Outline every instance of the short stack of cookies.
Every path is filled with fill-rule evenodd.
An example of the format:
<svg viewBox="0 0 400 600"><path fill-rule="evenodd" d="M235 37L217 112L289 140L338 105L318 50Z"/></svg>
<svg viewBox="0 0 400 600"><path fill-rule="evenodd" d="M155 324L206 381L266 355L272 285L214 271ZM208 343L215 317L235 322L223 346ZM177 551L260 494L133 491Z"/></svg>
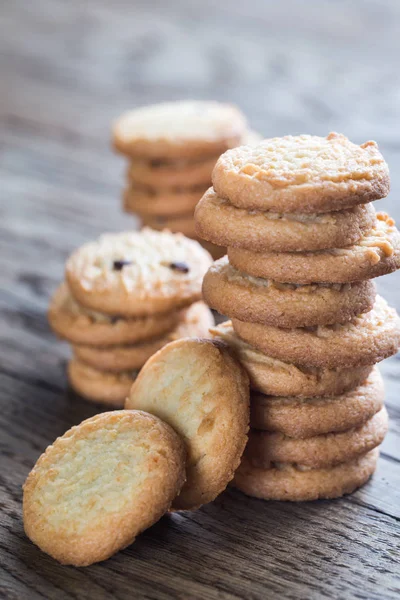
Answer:
<svg viewBox="0 0 400 600"><path fill-rule="evenodd" d="M373 278L393 272L400 267L400 236L391 218L386 213L376 213L370 202L386 196L389 190L389 171L374 141L357 146L342 135L332 133L325 138L307 135L268 139L253 147L245 146L230 150L220 157L213 172L213 185L197 206L195 216L198 235L211 242L228 248L228 255L214 263L203 280L203 296L208 305L232 319L212 330L213 336L228 343L249 374L251 386L251 427L248 444L234 481L235 486L246 493L260 498L295 501L337 497L351 492L365 482L375 470L379 449L387 430L383 383L376 363L397 352L400 339L400 327L398 315L376 292Z"/></svg>
<svg viewBox="0 0 400 600"><path fill-rule="evenodd" d="M201 300L201 285L203 276L212 262L211 256L199 243L182 235L144 229L140 232L129 232L103 235L96 241L87 243L70 256L66 265L66 280L56 291L50 304L49 321L56 334L71 343L74 356L68 366L69 379L73 388L87 399L117 407L122 407L139 370L151 355L173 340L188 336L205 336L214 322L211 312Z"/></svg>
<svg viewBox="0 0 400 600"><path fill-rule="evenodd" d="M193 215L196 204L210 184L212 171L219 156L228 149L257 138L256 134L248 132L245 116L234 106L217 102L195 101L184 101L151 105L128 112L118 119L113 128L113 146L128 158L127 184L123 194L123 206L125 211L139 216L143 225L157 230L168 229L174 232L181 232L191 238L196 238ZM223 255L224 251L208 242L204 246L217 258Z"/></svg>

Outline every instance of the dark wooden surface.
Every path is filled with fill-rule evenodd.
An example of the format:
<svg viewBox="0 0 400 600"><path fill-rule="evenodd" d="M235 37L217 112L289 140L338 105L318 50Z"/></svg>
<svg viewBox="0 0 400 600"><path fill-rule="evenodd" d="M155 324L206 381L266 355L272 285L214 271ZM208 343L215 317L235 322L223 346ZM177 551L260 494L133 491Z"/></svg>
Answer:
<svg viewBox="0 0 400 600"><path fill-rule="evenodd" d="M1 117L0 322L0 503L0 596L9 599L64 598L234 599L396 598L399 591L400 447L400 361L394 357L383 365L391 423L374 480L352 496L335 501L297 505L253 500L232 490L193 514L167 516L140 537L135 544L104 563L80 570L58 565L32 545L24 535L21 514L21 486L36 459L49 443L71 426L96 412L96 408L67 390L64 365L69 349L50 334L45 315L49 295L62 277L65 257L78 245L104 231L134 227L134 219L120 213L119 194L124 162L109 151L109 122L124 109L144 103L179 98L213 98L237 102L248 115L252 126L269 136L297 132L324 134L335 129L360 142L375 137L390 164L393 184L391 196L378 204L400 218L400 132L399 109L400 4L397 0L299 1L294 0L238 2L202 0L141 1L5 0L0 5ZM400 310L399 277L395 275L379 280L379 289Z"/></svg>

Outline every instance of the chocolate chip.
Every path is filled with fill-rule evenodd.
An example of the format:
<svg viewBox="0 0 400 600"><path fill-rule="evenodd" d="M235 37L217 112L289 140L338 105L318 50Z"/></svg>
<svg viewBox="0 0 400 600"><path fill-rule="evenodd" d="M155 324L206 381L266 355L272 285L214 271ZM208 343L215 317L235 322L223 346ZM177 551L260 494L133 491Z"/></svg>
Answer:
<svg viewBox="0 0 400 600"><path fill-rule="evenodd" d="M117 271L121 271L125 265L126 266L132 264L132 261L126 260L115 260L113 263L113 269Z"/></svg>
<svg viewBox="0 0 400 600"><path fill-rule="evenodd" d="M173 262L175 263L170 263L169 267L173 270L180 271L178 272L184 273L188 273L190 269L188 265L184 262Z"/></svg>

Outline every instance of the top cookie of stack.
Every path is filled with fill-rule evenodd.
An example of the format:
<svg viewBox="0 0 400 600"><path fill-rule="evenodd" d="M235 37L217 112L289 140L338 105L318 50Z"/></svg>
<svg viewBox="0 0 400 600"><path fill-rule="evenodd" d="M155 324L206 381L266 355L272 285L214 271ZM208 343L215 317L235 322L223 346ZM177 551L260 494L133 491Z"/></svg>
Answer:
<svg viewBox="0 0 400 600"><path fill-rule="evenodd" d="M121 116L116 122L113 129L113 142L115 149L128 157L127 184L123 194L124 209L128 212L137 213L144 224L158 230L167 228L173 231L179 231L190 237L196 237L193 218L193 211L199 199L210 184L212 171L219 156L228 149L243 143L248 134L245 116L235 106L207 101L185 101L157 104L136 109ZM221 257L221 250L211 246L206 247Z"/></svg>

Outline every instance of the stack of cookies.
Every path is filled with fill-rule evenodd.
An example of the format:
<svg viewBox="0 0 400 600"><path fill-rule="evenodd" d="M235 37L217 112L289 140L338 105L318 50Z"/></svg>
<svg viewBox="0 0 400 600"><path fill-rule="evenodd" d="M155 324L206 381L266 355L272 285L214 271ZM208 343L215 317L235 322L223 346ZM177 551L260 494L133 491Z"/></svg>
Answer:
<svg viewBox="0 0 400 600"><path fill-rule="evenodd" d="M228 246L228 256L217 261L208 271L203 282L203 298L213 308L233 319L212 330L213 336L226 341L248 371L252 388L250 437L241 465L235 476L235 486L250 495L266 499L303 500L338 497L361 486L375 470L380 445L387 431L387 414L383 404L384 395L383 384L376 363L397 352L400 339L400 327L398 315L376 292L373 278L392 272L400 267L400 236L391 218L386 213L376 213L370 202L386 196L389 190L388 168L375 143L353 144L345 136L332 133L325 138L305 135L268 139L253 147L245 146L230 150L220 157L213 172L213 189L208 190L197 207L195 217L198 234L211 242Z"/></svg>
<svg viewBox="0 0 400 600"><path fill-rule="evenodd" d="M74 356L68 366L69 379L75 390L88 399L117 407L121 407L139 370L150 356L169 342L186 336L204 336L214 323L211 312L201 300L201 280L212 261L211 256L195 241L181 235L144 229L142 231L103 235L98 240L86 244L73 253L66 263L66 280L56 291L49 308L49 321L56 334L72 343Z"/></svg>
<svg viewBox="0 0 400 600"><path fill-rule="evenodd" d="M245 117L235 106L214 102L186 101L153 105L128 112L118 119L113 129L113 144L117 150L128 157L127 184L123 194L123 205L126 212L137 214L145 225L157 230L168 229L174 232L181 232L192 238L196 238L193 215L195 206L211 182L211 174L219 155L228 149L243 143L245 138L250 143L256 135L248 132ZM223 255L225 251L206 242L206 248L217 258Z"/></svg>

